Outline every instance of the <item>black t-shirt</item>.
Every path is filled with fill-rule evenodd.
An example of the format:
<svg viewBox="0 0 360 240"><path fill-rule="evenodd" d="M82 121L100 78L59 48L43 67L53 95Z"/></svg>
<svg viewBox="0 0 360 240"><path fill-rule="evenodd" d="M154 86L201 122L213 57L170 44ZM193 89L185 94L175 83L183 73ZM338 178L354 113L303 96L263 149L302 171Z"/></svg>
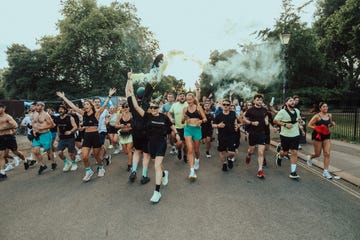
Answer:
<svg viewBox="0 0 360 240"><path fill-rule="evenodd" d="M53 134L53 132L57 132L57 128L56 124L57 126L57 121L60 117L59 116L51 115L50 115L52 119L55 124L55 127L51 128L50 130Z"/></svg>
<svg viewBox="0 0 360 240"><path fill-rule="evenodd" d="M267 115L267 111L266 109L262 107L258 108L257 107L253 107L246 111L245 117L251 122L258 121L260 125L256 126L252 125L248 125L247 131L250 133L265 133L267 126L265 123L265 118Z"/></svg>
<svg viewBox="0 0 360 240"><path fill-rule="evenodd" d="M59 138L62 139L69 139L74 138L74 134L73 133L69 135L65 135L66 130L67 131L69 131L73 128L71 122L71 116L69 115L65 115L67 116L63 119L60 117L57 118L57 126L59 129L59 134L60 132Z"/></svg>
<svg viewBox="0 0 360 240"><path fill-rule="evenodd" d="M218 124L222 122L226 125L225 126L224 128L218 128L218 138L220 139L235 135L235 126L236 116L235 112L231 111L226 115L222 112L221 112L217 115L215 117L213 121L214 124Z"/></svg>
<svg viewBox="0 0 360 240"><path fill-rule="evenodd" d="M212 123L214 119L214 117L212 113L211 113L206 114L205 112L205 115L207 119L207 121L206 122L201 124L202 129L205 131L211 131L212 129Z"/></svg>
<svg viewBox="0 0 360 240"><path fill-rule="evenodd" d="M152 115L151 113L145 112L143 118L146 124L146 127L147 131L146 131L149 141L155 141L164 139L167 135L172 124L170 120L166 115L161 113L157 116Z"/></svg>

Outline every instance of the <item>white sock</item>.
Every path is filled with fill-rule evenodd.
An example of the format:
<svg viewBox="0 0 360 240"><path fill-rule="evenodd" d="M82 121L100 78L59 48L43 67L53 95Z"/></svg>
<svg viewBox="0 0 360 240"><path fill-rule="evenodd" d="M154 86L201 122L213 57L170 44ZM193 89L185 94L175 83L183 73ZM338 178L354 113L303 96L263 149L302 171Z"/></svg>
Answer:
<svg viewBox="0 0 360 240"><path fill-rule="evenodd" d="M296 170L297 165L295 164L291 164L291 172L295 172Z"/></svg>
<svg viewBox="0 0 360 240"><path fill-rule="evenodd" d="M3 175L7 174L6 173L4 169L2 169L1 171L0 169L0 173Z"/></svg>

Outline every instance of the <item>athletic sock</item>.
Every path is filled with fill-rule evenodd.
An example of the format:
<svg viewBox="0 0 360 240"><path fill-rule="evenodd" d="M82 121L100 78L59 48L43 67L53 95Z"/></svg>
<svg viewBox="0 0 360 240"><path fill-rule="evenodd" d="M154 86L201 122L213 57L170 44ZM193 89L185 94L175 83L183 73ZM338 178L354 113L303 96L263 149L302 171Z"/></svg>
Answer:
<svg viewBox="0 0 360 240"><path fill-rule="evenodd" d="M67 160L66 158L63 160L65 164L69 164L70 163L69 160Z"/></svg>
<svg viewBox="0 0 360 240"><path fill-rule="evenodd" d="M291 172L295 172L296 170L297 165L295 164L291 164Z"/></svg>
<svg viewBox="0 0 360 240"><path fill-rule="evenodd" d="M142 168L142 176L147 177L147 168Z"/></svg>
<svg viewBox="0 0 360 240"><path fill-rule="evenodd" d="M133 163L132 166L132 171L135 172L137 171L137 168L138 164L137 163Z"/></svg>
<svg viewBox="0 0 360 240"><path fill-rule="evenodd" d="M91 167L87 167L86 169L85 167L86 172L88 172L92 171Z"/></svg>
<svg viewBox="0 0 360 240"><path fill-rule="evenodd" d="M155 187L155 191L159 192L160 190L160 185L156 185Z"/></svg>

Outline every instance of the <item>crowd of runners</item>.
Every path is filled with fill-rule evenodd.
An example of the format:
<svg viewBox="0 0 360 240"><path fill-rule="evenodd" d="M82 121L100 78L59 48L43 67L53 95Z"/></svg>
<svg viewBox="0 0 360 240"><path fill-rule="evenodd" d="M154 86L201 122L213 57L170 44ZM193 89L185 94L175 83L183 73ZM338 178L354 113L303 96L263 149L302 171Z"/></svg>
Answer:
<svg viewBox="0 0 360 240"><path fill-rule="evenodd" d="M243 160L249 165L253 155L257 150L257 178L265 179L264 167L268 164L264 154L269 148L271 131L279 132L281 143L277 148L276 165L280 167L284 158L290 159L289 178L294 179L301 177L296 173L300 136L305 134L297 96L287 98L282 107L276 110L272 102L266 106L263 94L256 94L250 102L241 103L236 99L226 98L215 101L212 96L200 96L200 85L196 83L196 92L188 92L166 93L162 99L151 99L153 88L149 84L144 88L138 88L135 92L131 79L132 73L128 73L128 80L125 90L126 100L117 106L108 107L108 103L117 89L110 89L106 100L101 104L101 98L87 99L79 106L70 101L63 92L56 92L62 103L55 110L46 108L44 101L38 101L31 105L26 116L20 124L28 129L28 138L32 145L31 154L26 158L17 148L15 130L19 127L15 120L5 112L6 107L0 103L0 180L7 179L7 173L22 162L25 170L37 165L39 176L48 168L43 157L51 161L51 170L56 170L60 164L63 172L77 171L79 162L83 161L85 172L82 181L89 182L95 173L99 177L104 177L106 168L111 164L112 155L107 153L107 148L113 148L112 154L124 153L129 174L129 181L133 182L139 177L142 184L149 183L148 170L152 159L155 171L155 189L150 201L156 203L161 199L160 186L168 184L169 172L162 163L169 144L170 153L188 165L189 169L188 177L191 182L196 180L201 158L211 158L215 147L221 160L218 168L223 171L230 171L234 166L234 160ZM315 152L307 157L307 164L311 167L313 158L319 157L322 151L324 155L324 177L331 179L332 177L328 170L330 158L330 133L329 128L335 125L326 103L320 103L318 111L306 126L313 129L312 138ZM239 153L240 134L244 134L249 146L246 153ZM97 170L91 168L91 155L96 160ZM205 144L205 153L201 153L199 148L201 143ZM104 146L107 139L109 142L108 147ZM141 173L137 170L141 163ZM58 158L64 163L59 164Z"/></svg>

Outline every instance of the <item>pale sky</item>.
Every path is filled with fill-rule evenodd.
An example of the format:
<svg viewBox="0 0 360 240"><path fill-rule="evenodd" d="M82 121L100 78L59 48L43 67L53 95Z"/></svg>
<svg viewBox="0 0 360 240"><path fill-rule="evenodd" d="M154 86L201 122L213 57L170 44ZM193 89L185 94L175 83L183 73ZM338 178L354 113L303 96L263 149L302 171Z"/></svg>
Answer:
<svg viewBox="0 0 360 240"><path fill-rule="evenodd" d="M249 35L255 31L274 27L275 19L279 18L281 11L281 0L176 0L129 0L138 8L138 15L142 20L142 25L147 27L155 34L155 38L161 43L159 52L166 54L170 51L175 50L184 51L189 58L195 58L204 63L208 60L211 50L217 50L236 49L239 43L247 43L256 41L255 36ZM0 67L7 67L6 52L7 47L14 43L23 44L32 50L38 48L36 41L46 35L57 35L56 22L63 17L59 13L61 6L59 0L2 0L1 6L0 23ZM165 74L174 76L180 79L184 79L188 87L193 85L202 71L198 64L193 61L184 61L183 58L178 57L171 60ZM301 15L302 21L310 23L313 21L313 15L315 8L314 3L305 8ZM99 5L108 5L115 0L97 0ZM293 0L297 7L308 0Z"/></svg>

